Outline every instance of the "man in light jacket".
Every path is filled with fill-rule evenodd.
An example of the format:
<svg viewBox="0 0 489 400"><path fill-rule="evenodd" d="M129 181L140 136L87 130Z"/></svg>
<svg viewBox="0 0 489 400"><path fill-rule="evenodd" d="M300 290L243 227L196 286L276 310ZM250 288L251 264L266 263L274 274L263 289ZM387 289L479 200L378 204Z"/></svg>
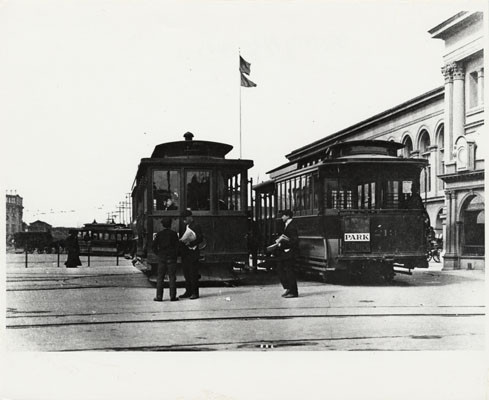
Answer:
<svg viewBox="0 0 489 400"><path fill-rule="evenodd" d="M181 298L190 298L191 300L199 298L199 274L198 267L200 254L199 251L199 244L201 244L203 240L203 235L200 226L194 222L193 216L191 210L185 210L183 216L186 229L180 239L181 247L182 265L185 282L185 293L179 296Z"/></svg>

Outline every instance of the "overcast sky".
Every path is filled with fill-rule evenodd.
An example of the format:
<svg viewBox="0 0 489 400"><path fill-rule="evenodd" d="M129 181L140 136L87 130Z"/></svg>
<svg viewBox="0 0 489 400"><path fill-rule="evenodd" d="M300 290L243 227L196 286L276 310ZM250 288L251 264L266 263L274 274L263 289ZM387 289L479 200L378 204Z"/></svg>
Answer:
<svg viewBox="0 0 489 400"><path fill-rule="evenodd" d="M179 140L186 131L194 132L195 139L224 142L235 146L229 157L239 158L239 87L238 50L251 65L250 79L259 86L241 89L243 157L256 162L251 174L255 182L266 179L265 172L285 162L286 153L444 84L441 73L443 42L430 37L427 31L457 12L467 8L467 2L428 1L337 1L211 1L187 2L131 0L111 1L3 1L0 6L0 63L2 103L0 122L4 139L2 181L5 190L16 190L24 199L24 222L40 219L56 226L79 226L96 218L100 223L123 200L131 188L140 159L150 156L155 144Z"/></svg>

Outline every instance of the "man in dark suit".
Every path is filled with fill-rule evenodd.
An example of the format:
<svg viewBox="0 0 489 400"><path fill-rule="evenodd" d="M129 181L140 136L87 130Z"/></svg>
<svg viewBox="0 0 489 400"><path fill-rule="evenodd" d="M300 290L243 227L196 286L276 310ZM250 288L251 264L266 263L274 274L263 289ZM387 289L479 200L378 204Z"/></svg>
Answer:
<svg viewBox="0 0 489 400"><path fill-rule="evenodd" d="M186 229L180 239L181 245L182 267L185 280L185 290L184 294L179 296L181 298L190 298L191 300L199 298L199 275L198 266L200 254L199 251L199 244L201 244L203 240L203 235L200 226L194 222L193 216L191 210L185 210L183 214Z"/></svg>
<svg viewBox="0 0 489 400"><path fill-rule="evenodd" d="M163 293L164 277L168 271L169 281L170 301L176 301L179 299L176 295L176 261L179 242L177 233L171 229L172 218L164 217L161 221L163 228L164 229L157 233L152 246L153 251L158 257L158 266L157 287L155 301L162 301L163 297Z"/></svg>
<svg viewBox="0 0 489 400"><path fill-rule="evenodd" d="M277 262L277 272L281 283L285 291L281 296L285 298L293 298L298 297L297 281L294 269L296 258L298 254L299 244L298 232L295 221L292 220L293 214L291 210L286 210L281 213L281 218L284 223L284 227L282 235L276 240L277 246L277 253L278 257Z"/></svg>

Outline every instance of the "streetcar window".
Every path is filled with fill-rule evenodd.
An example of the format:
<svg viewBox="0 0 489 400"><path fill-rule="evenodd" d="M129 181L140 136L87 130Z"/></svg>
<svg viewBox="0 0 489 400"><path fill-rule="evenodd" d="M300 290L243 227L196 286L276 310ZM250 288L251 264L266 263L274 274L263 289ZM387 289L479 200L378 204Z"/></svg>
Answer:
<svg viewBox="0 0 489 400"><path fill-rule="evenodd" d="M368 182L370 183L365 183L357 185L357 208L362 209L375 209L376 205L376 186L375 182Z"/></svg>
<svg viewBox="0 0 489 400"><path fill-rule="evenodd" d="M278 183L277 186L277 202L279 209L283 209L283 203L282 205L283 200L282 189L282 183Z"/></svg>
<svg viewBox="0 0 489 400"><path fill-rule="evenodd" d="M302 179L303 197L303 210L307 212L306 213L310 210L311 206L312 190L312 184L311 177L305 176L303 176Z"/></svg>
<svg viewBox="0 0 489 400"><path fill-rule="evenodd" d="M318 194L319 188L317 184L318 181L311 176L309 178L310 184L310 188L312 195L312 203L313 201L312 208L313 210L317 210L319 206L319 198Z"/></svg>
<svg viewBox="0 0 489 400"><path fill-rule="evenodd" d="M385 208L398 208L399 206L399 182L397 181L393 181L389 180L387 182L385 198Z"/></svg>
<svg viewBox="0 0 489 400"><path fill-rule="evenodd" d="M180 175L180 171L168 170L157 170L153 172L153 210L179 210Z"/></svg>
<svg viewBox="0 0 489 400"><path fill-rule="evenodd" d="M315 180L311 174L291 178L285 181L277 183L277 206L279 210L291 209L297 215L308 215L319 208L318 207L319 198Z"/></svg>
<svg viewBox="0 0 489 400"><path fill-rule="evenodd" d="M187 208L190 208L192 210L210 210L210 171L187 171L186 177L187 187Z"/></svg>
<svg viewBox="0 0 489 400"><path fill-rule="evenodd" d="M371 204L370 204L372 209L375 209L376 205L376 184L377 183L373 182L370 184L371 188Z"/></svg>
<svg viewBox="0 0 489 400"><path fill-rule="evenodd" d="M398 209L409 208L409 204L411 200L412 195L412 191L413 181L409 180L404 180L400 181L396 180L387 180L382 190L382 208L393 208Z"/></svg>
<svg viewBox="0 0 489 400"><path fill-rule="evenodd" d="M286 208L286 195L285 186L285 182L281 182L280 185L280 208L281 210L285 210Z"/></svg>
<svg viewBox="0 0 489 400"><path fill-rule="evenodd" d="M285 205L284 210L293 208L292 201L292 200L291 181L286 181L285 184Z"/></svg>
<svg viewBox="0 0 489 400"><path fill-rule="evenodd" d="M325 208L340 209L352 209L354 204L353 189L349 181L345 181L340 183L340 185L336 179L325 179L324 184L325 195L324 198L325 204ZM361 191L362 186L359 185L360 191L358 198L362 200ZM361 208L361 204L359 203L357 208Z"/></svg>
<svg viewBox="0 0 489 400"><path fill-rule="evenodd" d="M300 183L300 179L301 178L297 177L296 178L291 180L292 186L292 193L293 205L291 208L292 210L298 212L301 208L301 194Z"/></svg>
<svg viewBox="0 0 489 400"><path fill-rule="evenodd" d="M218 188L218 210L227 210L242 211L243 208L242 203L242 195L243 195L241 182L242 176L240 172L230 171L223 172L219 171Z"/></svg>

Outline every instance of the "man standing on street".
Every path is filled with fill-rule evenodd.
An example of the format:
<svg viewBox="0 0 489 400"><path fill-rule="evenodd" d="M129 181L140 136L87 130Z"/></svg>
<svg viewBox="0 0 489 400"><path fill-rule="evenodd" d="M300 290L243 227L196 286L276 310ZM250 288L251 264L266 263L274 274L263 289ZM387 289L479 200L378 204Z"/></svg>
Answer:
<svg viewBox="0 0 489 400"><path fill-rule="evenodd" d="M160 220L164 229L157 233L153 242L153 251L158 257L158 264L157 287L155 301L163 301L163 292L164 278L168 271L169 281L170 301L175 301L179 300L176 294L176 262L178 246L179 246L178 237L177 233L171 229L172 220L168 217L165 217Z"/></svg>
<svg viewBox="0 0 489 400"><path fill-rule="evenodd" d="M186 229L180 239L182 251L181 250L183 272L185 280L185 290L184 294L179 296L181 298L199 299L199 275L198 266L200 254L199 251L199 244L201 244L203 240L203 235L200 226L194 222L193 216L191 210L185 210L183 216Z"/></svg>
<svg viewBox="0 0 489 400"><path fill-rule="evenodd" d="M284 228L283 233L276 241L278 249L277 272L281 283L285 291L281 296L285 298L293 298L298 297L298 293L297 282L294 268L299 246L298 231L295 222L292 218L293 214L291 210L286 210L281 213L281 218L284 223Z"/></svg>

